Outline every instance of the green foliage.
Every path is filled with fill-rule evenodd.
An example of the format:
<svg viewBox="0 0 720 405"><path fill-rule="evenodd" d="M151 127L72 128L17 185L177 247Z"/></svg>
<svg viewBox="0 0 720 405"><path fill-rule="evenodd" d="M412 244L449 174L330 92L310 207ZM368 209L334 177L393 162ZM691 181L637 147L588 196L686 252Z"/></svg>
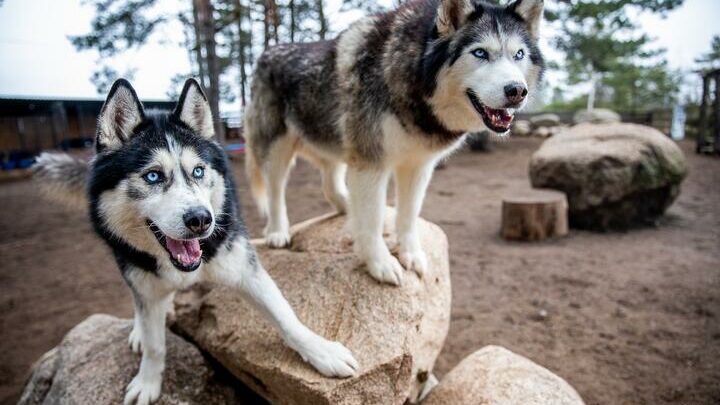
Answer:
<svg viewBox="0 0 720 405"><path fill-rule="evenodd" d="M596 80L597 100L599 105L608 104L615 109L631 109L672 102L677 93L679 82L677 75L667 69L663 50L651 48L651 38L639 30L636 17L642 11L664 14L682 4L684 0L565 0L547 3L547 18L559 28L559 34L553 41L553 45L565 54L563 69L568 74L568 83L572 85ZM569 101L568 106L577 106L578 100ZM556 100L555 105L563 103Z"/></svg>
<svg viewBox="0 0 720 405"><path fill-rule="evenodd" d="M671 106L677 101L678 90L681 83L681 77L679 73L670 71L667 66L667 62L663 62L650 66L640 66L630 65L622 69L612 71L602 78L602 87L611 91L600 99L600 104L605 103L610 107L623 111L632 111Z"/></svg>
<svg viewBox="0 0 720 405"><path fill-rule="evenodd" d="M634 63L637 58L649 58L657 55L657 51L646 49L651 39L646 35L637 33L638 28L631 15L636 15L642 11L664 13L682 4L683 0L569 0L549 4L548 19L560 23L560 34L554 41L555 46L566 54L566 66L572 83L577 83L588 79L591 73L603 73L623 68Z"/></svg>
<svg viewBox="0 0 720 405"><path fill-rule="evenodd" d="M78 50L96 49L104 57L112 56L130 49L142 46L158 26L167 21L168 17L163 15L151 16L149 12L156 4L158 0L126 0L121 2L110 0L90 0L86 1L95 7L96 13L92 23L92 31L86 35L69 37L71 41Z"/></svg>
<svg viewBox="0 0 720 405"><path fill-rule="evenodd" d="M702 55L694 61L697 63L704 69L719 68L720 66L720 35L715 35L712 40L711 45L711 50L707 53Z"/></svg>

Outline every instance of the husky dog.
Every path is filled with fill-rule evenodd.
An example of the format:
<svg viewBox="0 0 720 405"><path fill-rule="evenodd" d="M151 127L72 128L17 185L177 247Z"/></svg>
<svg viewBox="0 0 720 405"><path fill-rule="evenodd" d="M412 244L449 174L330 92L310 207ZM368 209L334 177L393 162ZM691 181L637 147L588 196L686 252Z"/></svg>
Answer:
<svg viewBox="0 0 720 405"><path fill-rule="evenodd" d="M291 163L297 152L319 166L322 172L324 196L341 212L348 211L355 249L375 279L397 285L403 280L403 267L422 275L427 265L426 255L421 249L415 225L434 166L463 142L465 132L487 129L501 134L508 131L515 111L522 108L540 80L543 70L543 60L537 44L544 0L517 0L502 8L477 0L410 0L393 11L361 19L333 40L302 44L280 45L267 50L259 59L252 86L252 99L246 114L246 133L249 149L247 168L255 199L268 220L265 231L267 245L274 247L287 246L290 240L284 190ZM387 183L393 173L396 185L398 261L383 242L382 232Z"/></svg>
<svg viewBox="0 0 720 405"><path fill-rule="evenodd" d="M132 291L135 307L134 325L128 343L134 352L143 351L139 371L127 388L124 404L146 404L159 398L165 359L165 320L175 292L202 280L233 286L263 312L278 329L287 345L325 376L349 377L359 368L351 352L338 342L329 341L314 333L301 323L275 284L260 263L241 219L231 171L221 146L213 140L213 122L209 105L199 84L193 78L186 82L175 111L171 113L146 113L130 84L122 78L114 84L101 111L97 132L97 154L89 167L84 162L74 161L66 156L44 154L38 160L37 175L52 183L63 180L71 190L82 179L89 178L87 189L90 205L90 216L96 231L112 250L123 277Z"/></svg>

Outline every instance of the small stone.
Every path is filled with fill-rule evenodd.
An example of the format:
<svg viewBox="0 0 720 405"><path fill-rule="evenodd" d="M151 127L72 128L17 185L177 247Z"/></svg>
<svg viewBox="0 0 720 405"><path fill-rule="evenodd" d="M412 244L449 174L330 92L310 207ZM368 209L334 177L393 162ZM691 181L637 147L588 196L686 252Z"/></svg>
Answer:
<svg viewBox="0 0 720 405"><path fill-rule="evenodd" d="M526 136L530 135L532 128L530 122L526 120L519 120L514 123L511 129L511 134L515 136Z"/></svg>
<svg viewBox="0 0 720 405"><path fill-rule="evenodd" d="M530 119L530 123L533 128L550 127L558 126L560 123L560 118L557 114L547 113L545 114L541 114L534 116Z"/></svg>

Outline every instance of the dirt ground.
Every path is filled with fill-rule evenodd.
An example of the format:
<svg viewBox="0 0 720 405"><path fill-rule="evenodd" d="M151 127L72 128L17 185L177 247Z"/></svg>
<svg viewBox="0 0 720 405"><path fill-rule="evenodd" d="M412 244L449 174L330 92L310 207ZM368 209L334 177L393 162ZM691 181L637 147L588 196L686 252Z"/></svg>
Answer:
<svg viewBox="0 0 720 405"><path fill-rule="evenodd" d="M440 378L469 353L489 344L502 345L541 364L568 380L589 404L720 404L720 159L695 155L689 142L683 144L691 170L680 197L656 227L607 234L573 231L564 239L534 244L508 243L498 237L501 195L526 185L528 157L539 145L539 140L519 139L497 144L492 154L459 153L450 160L446 169L437 171L423 209L423 216L441 226L449 236L453 293L452 321L445 347L437 362L436 373ZM92 313L102 312L130 318L131 298L105 247L94 235L84 215L44 201L29 181L0 185L0 359L0 403L15 403L32 362L59 342L66 331ZM288 190L291 222L295 222L330 210L321 195L318 172L301 162L294 172ZM235 168L249 228L256 237L262 226L249 197L239 161Z"/></svg>

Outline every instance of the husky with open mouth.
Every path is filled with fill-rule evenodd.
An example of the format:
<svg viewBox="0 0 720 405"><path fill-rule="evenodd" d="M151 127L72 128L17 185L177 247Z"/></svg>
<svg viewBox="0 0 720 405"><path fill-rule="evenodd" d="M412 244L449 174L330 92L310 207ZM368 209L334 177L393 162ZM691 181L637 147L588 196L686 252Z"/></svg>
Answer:
<svg viewBox="0 0 720 405"><path fill-rule="evenodd" d="M278 329L287 345L325 376L347 377L357 373L358 364L349 350L339 343L324 339L303 325L259 261L241 219L231 170L222 147L213 140L213 122L209 105L198 83L192 79L186 82L175 111L171 113L146 113L130 84L121 78L113 86L99 116L96 143L97 153L90 165L65 155L42 154L36 166L36 176L60 189L74 190L77 184L87 181L90 215L96 231L112 250L124 278L133 293L135 308L134 326L129 338L131 348L142 355L139 371L127 388L124 404L146 404L159 398L165 361L165 316L172 304L174 292L204 280L231 286L254 303Z"/></svg>
<svg viewBox="0 0 720 405"><path fill-rule="evenodd" d="M267 244L273 247L286 247L290 241L285 199L285 185L291 163L298 153L322 169L324 195L341 213L347 210L355 248L373 277L382 282L400 284L404 274L403 267L422 275L427 265L426 255L421 249L415 225L435 164L461 144L467 132L488 129L496 133L506 133L510 128L515 112L525 106L529 97L533 96L543 71L543 58L537 46L544 0L515 0L503 7L476 0L409 0L395 10L361 19L333 40L302 44L281 45L268 49L259 59L253 81L251 104L247 107L245 132L249 148L247 168L254 195L267 219L265 232ZM387 184L391 175L395 178L397 205L396 225L398 248L396 259L384 243L382 233Z"/></svg>

